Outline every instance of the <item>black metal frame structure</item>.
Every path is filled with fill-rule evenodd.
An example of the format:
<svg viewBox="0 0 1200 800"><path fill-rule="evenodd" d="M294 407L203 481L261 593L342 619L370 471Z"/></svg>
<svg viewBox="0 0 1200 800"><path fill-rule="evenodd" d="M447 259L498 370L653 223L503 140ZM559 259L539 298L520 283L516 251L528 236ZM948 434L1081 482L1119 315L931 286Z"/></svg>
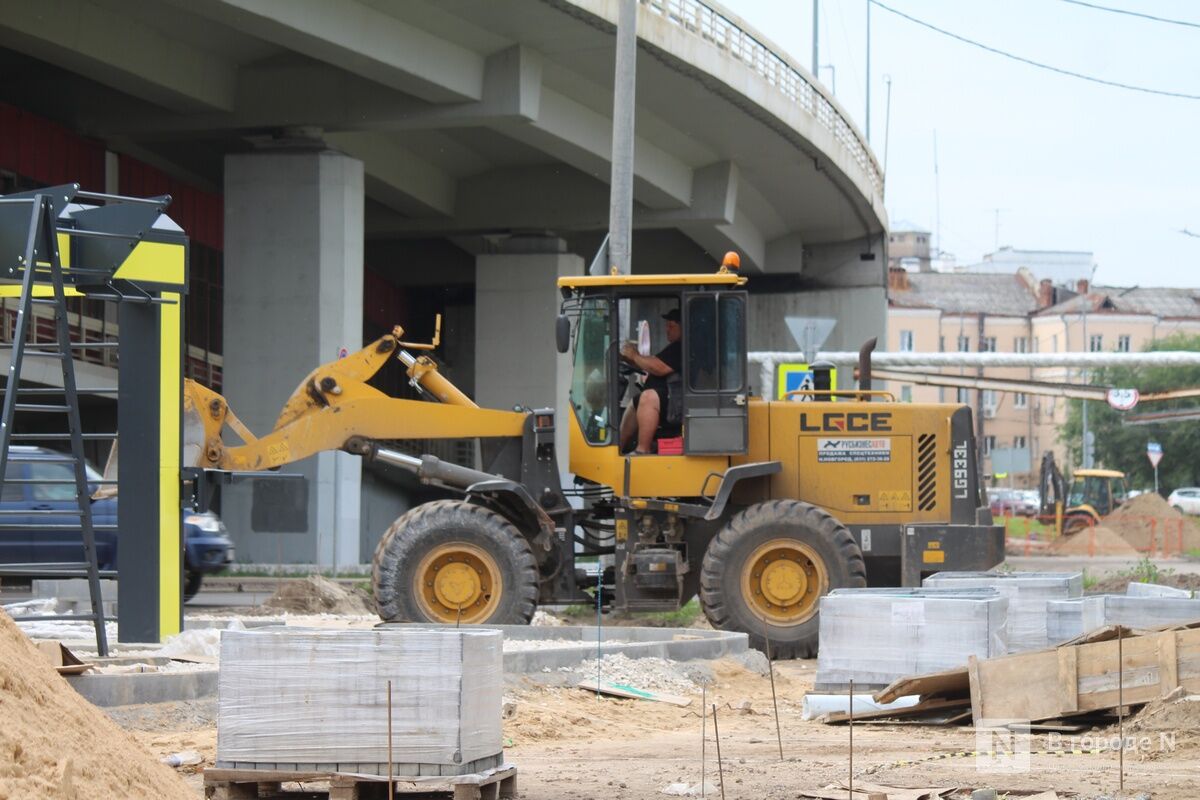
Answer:
<svg viewBox="0 0 1200 800"><path fill-rule="evenodd" d="M72 465L73 480L18 479L25 483L74 483L79 524L36 526L40 529L81 530L84 561L54 564L11 564L0 567L0 576L83 577L88 583L92 612L16 618L14 620L85 620L94 624L98 655L107 656L108 648L100 579L116 577L116 572L99 570L95 530L118 528L114 525L96 526L91 509L92 489L86 474L83 441L116 439L117 433L84 433L80 417L79 394L116 394L116 389L78 388L72 354L76 348L116 347L118 342L72 342L68 317L67 289L69 285L89 299L124 303L155 304L166 302L132 282L115 278L117 271L170 202L169 196L144 199L81 191L77 183L0 197L0 277L20 280L21 289L11 350L11 357L0 416L0 490L5 484L11 444L26 441L69 441L70 454L40 460ZM21 386L22 371L28 358L54 358L60 362L63 389ZM57 350L27 345L36 306L53 307ZM68 432L14 433L16 414L65 414ZM39 511L0 511L0 529L29 528L27 523L4 522L4 515L37 515ZM62 396L61 403L26 403L23 396ZM71 248L71 265L65 268L59 249L64 244ZM69 207L78 200L99 202L104 205ZM39 513L63 515L62 509ZM37 289L49 285L49 293ZM12 259L5 264L4 252Z"/></svg>

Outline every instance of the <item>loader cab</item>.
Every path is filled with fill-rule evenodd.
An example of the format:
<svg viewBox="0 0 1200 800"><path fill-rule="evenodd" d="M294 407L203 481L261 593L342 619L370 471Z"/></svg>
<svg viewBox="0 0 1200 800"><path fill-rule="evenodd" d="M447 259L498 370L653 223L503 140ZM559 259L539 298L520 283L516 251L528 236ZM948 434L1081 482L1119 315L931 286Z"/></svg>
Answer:
<svg viewBox="0 0 1200 800"><path fill-rule="evenodd" d="M1108 515L1127 499L1128 494L1124 473L1116 470L1094 469L1076 469L1068 494L1067 513L1090 510L1095 516L1102 517Z"/></svg>
<svg viewBox="0 0 1200 800"><path fill-rule="evenodd" d="M746 453L748 375L746 353L747 293L740 288L746 279L725 270L709 275L618 275L563 278L558 282L564 298L558 336L560 349L572 355L570 399L572 421L587 448L620 448L620 424L639 389L639 372L620 357L622 344L633 342L643 356L659 354L667 345L665 316L678 309L682 330L682 369L667 378L667 397L662 398L658 429L655 435L655 455L732 455Z"/></svg>

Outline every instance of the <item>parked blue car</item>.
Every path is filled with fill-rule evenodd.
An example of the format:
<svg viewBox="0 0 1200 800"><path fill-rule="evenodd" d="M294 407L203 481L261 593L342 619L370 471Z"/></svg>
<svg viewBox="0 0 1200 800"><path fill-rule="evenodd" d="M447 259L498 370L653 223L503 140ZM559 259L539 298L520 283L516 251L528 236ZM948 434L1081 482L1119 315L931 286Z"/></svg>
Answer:
<svg viewBox="0 0 1200 800"><path fill-rule="evenodd" d="M23 517L18 514L5 514L5 523L28 523L28 529L0 529L0 563L47 563L78 562L83 560L81 530L39 530L39 526L78 525L77 503L75 498L74 473L71 465L50 460L62 457L61 453L38 447L11 446L5 482L0 497L0 510L50 512L61 509L63 515L40 513ZM184 514L184 599L189 600L199 592L204 574L220 570L234 560L234 548L219 517L213 512ZM96 530L97 559L101 570L117 569L118 530ZM117 497L94 499L91 506L94 525L117 525ZM72 483L12 483L11 479L68 481ZM103 479L92 467L87 466L89 482Z"/></svg>

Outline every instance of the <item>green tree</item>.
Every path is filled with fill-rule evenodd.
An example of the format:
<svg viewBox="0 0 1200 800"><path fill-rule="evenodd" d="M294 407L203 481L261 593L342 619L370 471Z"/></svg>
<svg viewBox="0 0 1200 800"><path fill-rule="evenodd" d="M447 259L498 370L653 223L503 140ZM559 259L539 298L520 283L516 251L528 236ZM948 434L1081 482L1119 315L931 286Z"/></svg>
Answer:
<svg viewBox="0 0 1200 800"><path fill-rule="evenodd" d="M1094 460L1096 465L1125 471L1130 488L1151 489L1154 484L1153 469L1146 455L1146 444L1152 440L1161 443L1164 455L1159 467L1159 490L1164 496L1177 487L1200 485L1200 421L1176 422L1151 425L1125 426L1121 420L1128 415L1175 409L1200 408L1198 398L1140 404L1131 412L1120 412L1101 402L1089 402L1089 428L1094 434ZM1091 371L1090 382L1094 385L1136 389L1143 394L1168 390L1200 387L1200 366L1181 367L1112 367ZM1081 400L1071 400L1067 420L1059 431L1059 440L1068 447L1072 466L1082 463L1082 439ZM1200 336L1178 334L1152 343L1146 351L1200 351Z"/></svg>

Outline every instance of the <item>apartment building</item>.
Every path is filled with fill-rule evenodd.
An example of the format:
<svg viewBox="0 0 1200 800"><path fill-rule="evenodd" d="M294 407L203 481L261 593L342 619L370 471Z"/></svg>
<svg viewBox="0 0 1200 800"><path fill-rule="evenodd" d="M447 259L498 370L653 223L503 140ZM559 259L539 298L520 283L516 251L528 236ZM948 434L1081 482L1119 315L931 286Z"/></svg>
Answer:
<svg viewBox="0 0 1200 800"><path fill-rule="evenodd" d="M923 273L894 268L889 271L888 351L1032 352L1141 351L1152 341L1180 332L1200 333L1200 289L1089 286L1082 280L1071 289L1055 285L1050 279L1039 280L1026 268L1000 273ZM991 453L996 448L1028 448L1032 469L1005 477L1003 483L1021 487L1036 487L1039 455L1050 448L1064 464L1066 445L1058 441L1059 430L1066 419L1067 407L1065 399L1017 392L982 391L891 382L885 387L904 402L966 402L978 411L983 420L984 473L994 474ZM1084 381L1082 369L1004 368L989 370L988 377L1068 383ZM981 374L974 368L944 369L947 374Z"/></svg>

